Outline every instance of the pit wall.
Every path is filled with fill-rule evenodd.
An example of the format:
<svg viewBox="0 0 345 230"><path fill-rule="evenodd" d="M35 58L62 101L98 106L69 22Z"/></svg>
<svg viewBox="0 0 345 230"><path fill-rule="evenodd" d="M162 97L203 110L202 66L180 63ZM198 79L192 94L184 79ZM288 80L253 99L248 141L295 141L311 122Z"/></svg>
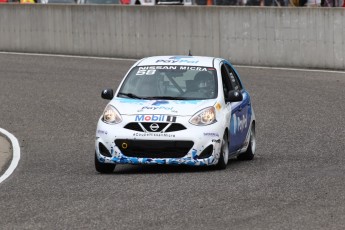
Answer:
<svg viewBox="0 0 345 230"><path fill-rule="evenodd" d="M110 57L138 58L155 55L174 55L187 54L190 49L193 55L217 56L229 59L235 64L247 65L334 69L344 70L345 38L345 23L344 10L340 8L335 8L241 7L215 6L147 6L97 5L35 5L1 4L0 9L0 51L38 53L44 53Z"/></svg>

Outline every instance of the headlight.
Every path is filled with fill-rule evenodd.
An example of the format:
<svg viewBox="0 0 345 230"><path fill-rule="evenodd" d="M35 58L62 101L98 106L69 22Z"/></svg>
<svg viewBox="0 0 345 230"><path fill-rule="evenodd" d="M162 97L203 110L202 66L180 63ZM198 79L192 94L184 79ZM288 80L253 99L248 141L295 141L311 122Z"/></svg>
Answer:
<svg viewBox="0 0 345 230"><path fill-rule="evenodd" d="M122 120L122 118L120 114L113 106L109 105L107 105L103 113L102 121L106 123L115 124L120 123Z"/></svg>
<svg viewBox="0 0 345 230"><path fill-rule="evenodd" d="M213 107L208 107L198 112L194 115L192 117L189 121L191 124L199 126L208 125L212 124L216 122L216 115L215 108Z"/></svg>

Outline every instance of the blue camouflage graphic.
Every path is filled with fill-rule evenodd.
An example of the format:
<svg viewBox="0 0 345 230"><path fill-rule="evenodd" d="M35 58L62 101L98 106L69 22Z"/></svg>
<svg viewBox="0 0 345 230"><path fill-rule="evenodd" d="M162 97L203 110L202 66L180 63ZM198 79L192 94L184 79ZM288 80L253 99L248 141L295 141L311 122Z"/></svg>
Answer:
<svg viewBox="0 0 345 230"><path fill-rule="evenodd" d="M118 148L116 148L116 151L113 151L114 148L112 148L112 156L114 157L105 157L99 154L97 154L99 161L105 163L127 164L131 164L135 165L140 164L164 165L162 164L173 165L181 165L200 166L204 166L216 164L219 157L219 154L212 154L212 156L208 158L202 159L197 159L198 155L197 154L198 151L194 148L191 152L192 157L174 158L166 158L168 159L160 158L144 158L130 157L124 156Z"/></svg>

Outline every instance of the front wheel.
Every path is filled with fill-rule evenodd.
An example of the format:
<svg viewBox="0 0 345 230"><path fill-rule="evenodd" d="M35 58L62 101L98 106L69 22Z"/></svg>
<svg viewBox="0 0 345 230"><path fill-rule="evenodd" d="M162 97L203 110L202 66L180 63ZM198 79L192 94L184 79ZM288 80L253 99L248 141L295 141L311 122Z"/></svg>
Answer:
<svg viewBox="0 0 345 230"><path fill-rule="evenodd" d="M228 163L229 155L229 146L228 137L226 131L225 132L221 143L221 147L219 160L216 166L217 169L222 170L226 168Z"/></svg>
<svg viewBox="0 0 345 230"><path fill-rule="evenodd" d="M255 130L255 126L253 123L250 130L250 136L249 145L246 152L243 153L238 156L237 157L238 160L252 160L254 157L255 152L256 148L256 143Z"/></svg>
<svg viewBox="0 0 345 230"><path fill-rule="evenodd" d="M97 157L96 152L95 155L95 167L96 171L100 173L104 173L108 174L113 172L115 168L116 165L114 164L105 163L99 162L98 158Z"/></svg>

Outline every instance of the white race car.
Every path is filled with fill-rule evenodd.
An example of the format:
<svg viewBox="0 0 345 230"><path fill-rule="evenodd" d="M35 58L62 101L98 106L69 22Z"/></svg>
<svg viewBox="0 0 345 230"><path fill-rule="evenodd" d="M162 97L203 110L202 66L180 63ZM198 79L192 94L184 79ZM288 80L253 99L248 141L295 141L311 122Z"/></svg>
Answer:
<svg viewBox="0 0 345 230"><path fill-rule="evenodd" d="M256 145L255 134L255 117L249 94L244 87L237 72L229 61L220 58L189 56L158 56L145 58L136 62L130 69L114 94L113 89L106 89L102 91L102 98L110 100L98 122L96 133L95 150L95 166L97 171L101 173L111 173L117 164L158 164L202 166L213 165L220 169L226 169L229 157L236 157L242 160L253 160Z"/></svg>

